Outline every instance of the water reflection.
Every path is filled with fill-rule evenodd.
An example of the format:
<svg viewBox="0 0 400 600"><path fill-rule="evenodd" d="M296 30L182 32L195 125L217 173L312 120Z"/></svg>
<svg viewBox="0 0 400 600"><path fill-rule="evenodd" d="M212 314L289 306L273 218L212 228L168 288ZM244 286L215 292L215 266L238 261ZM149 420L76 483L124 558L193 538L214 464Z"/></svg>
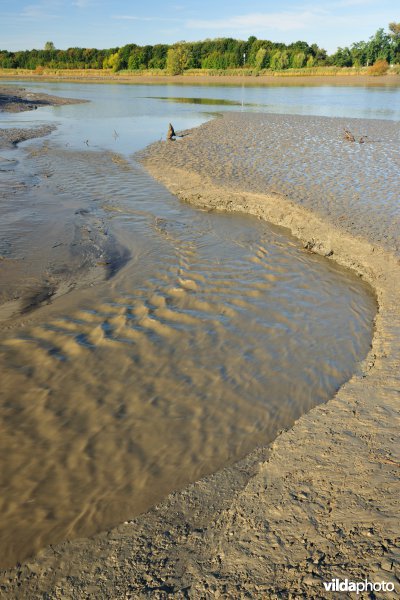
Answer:
<svg viewBox="0 0 400 600"><path fill-rule="evenodd" d="M385 119L400 120L400 87L389 87L315 86L305 87L281 86L277 87L240 85L230 86L123 84L101 84L54 82L29 82L30 88L47 93L87 99L91 103L59 107L44 107L34 112L1 115L2 126L34 125L51 121L59 127L52 137L61 145L67 144L77 150L82 149L86 139L91 149L106 149L126 154L132 153L155 141L165 138L169 122L172 122L176 131L198 126L211 118L210 107L215 105L220 113L233 110L273 113ZM23 87L29 84L19 82Z"/></svg>
<svg viewBox="0 0 400 600"><path fill-rule="evenodd" d="M163 100L169 102L185 104L209 105L228 106L242 106L241 102L219 98L204 98L198 97L194 98L188 97L172 97L166 96L162 97L152 96L147 97L151 99ZM244 106L252 106L247 104Z"/></svg>

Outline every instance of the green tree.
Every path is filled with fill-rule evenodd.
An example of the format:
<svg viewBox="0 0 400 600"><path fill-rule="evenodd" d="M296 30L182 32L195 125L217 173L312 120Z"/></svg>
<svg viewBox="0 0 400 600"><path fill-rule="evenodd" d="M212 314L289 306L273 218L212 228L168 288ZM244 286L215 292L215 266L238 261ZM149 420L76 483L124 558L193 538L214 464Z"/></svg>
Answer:
<svg viewBox="0 0 400 600"><path fill-rule="evenodd" d="M314 56L310 54L307 59L306 66L309 68L313 67L315 62Z"/></svg>
<svg viewBox="0 0 400 600"><path fill-rule="evenodd" d="M314 58L313 64L322 65L326 64L327 58L327 53L325 49L319 47L317 44L313 43L310 48L311 49L311 53Z"/></svg>
<svg viewBox="0 0 400 600"><path fill-rule="evenodd" d="M180 43L168 49L166 64L166 67L169 74L174 75L182 74L187 65L189 56L187 49L183 43Z"/></svg>
<svg viewBox="0 0 400 600"><path fill-rule="evenodd" d="M351 44L350 51L353 65L358 66L365 66L367 63L367 43L363 41Z"/></svg>
<svg viewBox="0 0 400 600"><path fill-rule="evenodd" d="M336 52L332 57L332 62L335 66L344 67L349 67L353 65L352 57L351 53L348 47L343 48L339 47Z"/></svg>
<svg viewBox="0 0 400 600"><path fill-rule="evenodd" d="M400 39L400 23L392 22L390 22L388 27L391 32L391 36L397 39Z"/></svg>
<svg viewBox="0 0 400 600"><path fill-rule="evenodd" d="M132 50L128 60L128 69L131 70L137 70L141 68L144 68L144 57L142 49L140 47L136 47L136 48Z"/></svg>
<svg viewBox="0 0 400 600"><path fill-rule="evenodd" d="M394 63L400 63L400 23L391 22L393 23L389 23L390 38L391 38L392 54L391 58Z"/></svg>
<svg viewBox="0 0 400 600"><path fill-rule="evenodd" d="M389 63L392 57L391 54L392 47L391 46L391 37L385 33L383 27L377 30L375 35L371 37L367 45L367 58L369 65L374 64L378 60L387 60Z"/></svg>
<svg viewBox="0 0 400 600"><path fill-rule="evenodd" d="M267 54L267 50L264 48L259 48L255 57L255 66L256 70L260 70L264 68L265 66L264 62Z"/></svg>
<svg viewBox="0 0 400 600"><path fill-rule="evenodd" d="M109 56L109 57L105 58L103 62L103 68L112 68L113 71L116 72L120 69L120 59L118 51Z"/></svg>
<svg viewBox="0 0 400 600"><path fill-rule="evenodd" d="M51 41L47 41L45 44L44 49L47 51L51 51L55 50L55 46L53 42Z"/></svg>
<svg viewBox="0 0 400 600"><path fill-rule="evenodd" d="M138 47L134 44L128 44L119 49L118 53L119 57L119 68L122 69L127 69L129 60L131 53Z"/></svg>
<svg viewBox="0 0 400 600"><path fill-rule="evenodd" d="M306 56L304 52L299 52L293 55L292 54L291 66L294 68L302 68L304 65L306 60Z"/></svg>
<svg viewBox="0 0 400 600"><path fill-rule="evenodd" d="M278 50L272 55L270 63L270 68L273 70L281 70L287 68L289 63L288 55L286 51L284 50Z"/></svg>

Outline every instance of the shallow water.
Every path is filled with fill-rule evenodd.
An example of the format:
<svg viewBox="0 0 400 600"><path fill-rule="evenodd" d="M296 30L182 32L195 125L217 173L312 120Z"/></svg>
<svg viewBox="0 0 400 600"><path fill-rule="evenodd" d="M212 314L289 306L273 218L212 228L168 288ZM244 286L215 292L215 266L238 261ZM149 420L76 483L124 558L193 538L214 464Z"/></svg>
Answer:
<svg viewBox="0 0 400 600"><path fill-rule="evenodd" d="M168 128L168 122L172 121L176 131L194 127L210 119L213 115L227 111L263 112L269 113L400 120L400 87L372 86L368 87L334 86L330 85L302 87L282 86L277 87L253 86L157 85L108 84L49 82L10 82L10 85L19 85L40 92L91 100L89 104L42 108L21 114L1 114L2 126L17 126L21 123L28 124L55 122L59 128L52 138L60 143L76 149L102 149L128 154L164 137Z"/></svg>
<svg viewBox="0 0 400 600"><path fill-rule="evenodd" d="M0 231L9 234L8 261L17 267L35 256L46 256L46 277L52 282L71 264L95 286L78 286L52 305L33 310L21 317L26 324L3 330L0 352L1 383L1 489L0 534L1 566L12 565L46 545L70 537L89 535L141 513L169 492L242 457L257 445L266 443L316 403L327 401L351 374L369 349L376 304L369 288L351 273L320 257L308 253L286 232L253 218L197 211L179 202L145 173L132 156L84 148L76 151L78 123L74 123L68 140L67 116L59 131L46 140L36 140L10 154L19 160L6 175L7 183L20 182ZM89 268L97 262L102 275L89 280ZM113 127L113 116L103 124L107 132ZM59 256L58 238L65 253Z"/></svg>

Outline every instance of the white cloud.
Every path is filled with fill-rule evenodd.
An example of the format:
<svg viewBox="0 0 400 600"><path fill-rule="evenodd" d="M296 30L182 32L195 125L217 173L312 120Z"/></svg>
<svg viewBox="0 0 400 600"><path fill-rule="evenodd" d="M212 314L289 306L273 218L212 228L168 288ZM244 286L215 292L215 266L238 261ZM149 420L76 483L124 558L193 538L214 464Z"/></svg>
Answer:
<svg viewBox="0 0 400 600"><path fill-rule="evenodd" d="M87 7L91 4L91 0L74 0L72 3L72 5L80 9L82 9Z"/></svg>
<svg viewBox="0 0 400 600"><path fill-rule="evenodd" d="M376 5L376 4L375 0L338 0L329 5L331 6L330 7L335 9L338 8L343 8L359 6L365 6Z"/></svg>
<svg viewBox="0 0 400 600"><path fill-rule="evenodd" d="M335 28L339 31L346 29L353 28L356 36L360 26L373 26L377 23L385 22L385 14L358 11L351 14L335 13L332 4L321 7L311 7L298 11L286 11L266 13L251 13L229 17L225 19L194 19L186 20L185 27L192 30L215 30L232 34L251 33L257 35L273 35L277 32L297 32L299 36L302 31L331 32ZM337 0L341 2L367 3L371 0Z"/></svg>
<svg viewBox="0 0 400 600"><path fill-rule="evenodd" d="M38 20L39 19L52 19L57 18L60 16L55 14L54 9L57 9L59 6L59 2L55 2L43 0L43 1L38 3L25 6L21 12L19 16L28 19Z"/></svg>
<svg viewBox="0 0 400 600"><path fill-rule="evenodd" d="M181 22L183 20L181 19L174 18L158 17L142 17L131 15L116 15L112 16L113 19L122 20L129 20L149 22L177 22L177 21Z"/></svg>
<svg viewBox="0 0 400 600"><path fill-rule="evenodd" d="M186 22L186 26L191 29L199 29L236 30L236 31L254 29L272 29L280 31L287 31L303 29L314 24L316 20L320 21L322 12L317 9L314 11L308 10L296 12L285 11L273 13L253 13L221 19L210 20L196 19L191 19Z"/></svg>

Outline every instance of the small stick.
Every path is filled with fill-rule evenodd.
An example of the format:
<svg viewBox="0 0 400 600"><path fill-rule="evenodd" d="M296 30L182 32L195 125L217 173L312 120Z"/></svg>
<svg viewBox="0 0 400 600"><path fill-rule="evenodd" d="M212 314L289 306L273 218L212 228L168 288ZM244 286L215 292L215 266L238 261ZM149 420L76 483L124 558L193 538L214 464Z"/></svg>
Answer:
<svg viewBox="0 0 400 600"><path fill-rule="evenodd" d="M344 136L347 141L355 142L355 138L354 136L349 130L345 129L344 130Z"/></svg>

